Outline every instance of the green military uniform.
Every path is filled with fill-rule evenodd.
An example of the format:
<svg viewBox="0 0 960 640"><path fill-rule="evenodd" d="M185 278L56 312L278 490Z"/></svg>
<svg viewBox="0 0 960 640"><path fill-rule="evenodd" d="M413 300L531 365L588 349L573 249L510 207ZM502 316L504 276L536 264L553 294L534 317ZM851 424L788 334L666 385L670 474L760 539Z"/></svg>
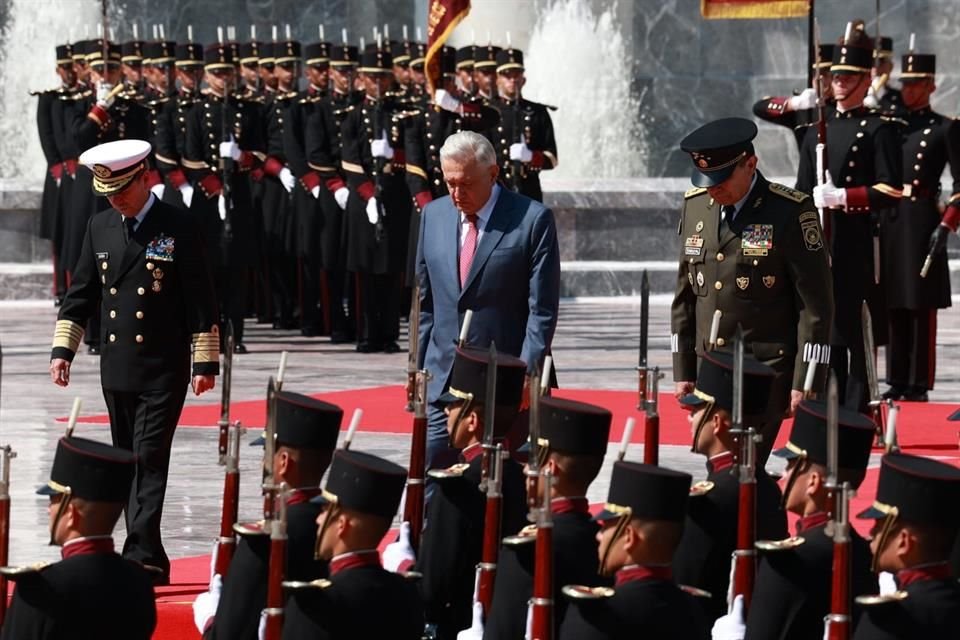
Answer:
<svg viewBox="0 0 960 640"><path fill-rule="evenodd" d="M811 199L805 194L766 180L757 170L752 187L733 215L721 220L721 207L703 187L686 192L678 232L682 240L677 286L671 314L671 346L675 381L694 381L697 376L697 356L707 349L715 310L722 312L716 346L722 349L741 324L747 346L759 360L777 370L767 416L760 429L765 436L759 460L765 460L779 427L779 419L788 405L790 389L802 389L809 361L825 366L829 361L829 334L833 311L833 299L828 259L818 217ZM718 185L729 177L739 161L753 154L752 140L757 126L741 118L728 118L711 123L690 135L681 145L695 157L694 183L704 187ZM826 366L818 367L818 383L824 379Z"/></svg>

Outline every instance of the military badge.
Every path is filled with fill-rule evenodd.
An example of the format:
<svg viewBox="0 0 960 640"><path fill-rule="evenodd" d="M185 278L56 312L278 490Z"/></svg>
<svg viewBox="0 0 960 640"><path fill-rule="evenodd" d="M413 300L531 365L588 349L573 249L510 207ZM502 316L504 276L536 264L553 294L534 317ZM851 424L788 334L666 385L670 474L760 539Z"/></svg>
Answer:
<svg viewBox="0 0 960 640"><path fill-rule="evenodd" d="M684 251L685 255L690 256L697 256L701 255L702 249L704 242L703 238L698 235L695 235L687 238L686 237Z"/></svg>
<svg viewBox="0 0 960 640"><path fill-rule="evenodd" d="M750 282L750 278L742 276L736 278L736 284L740 290L746 290L748 287Z"/></svg>
<svg viewBox="0 0 960 640"><path fill-rule="evenodd" d="M801 230L806 249L810 251L818 251L823 247L823 243L819 225L816 219L812 219L801 223Z"/></svg>
<svg viewBox="0 0 960 640"><path fill-rule="evenodd" d="M692 273L688 271L687 275L689 283L692 286L694 283L694 277Z"/></svg>
<svg viewBox="0 0 960 640"><path fill-rule="evenodd" d="M109 253L107 252L97 252L96 255L96 259L101 261L105 261L109 259Z"/></svg>
<svg viewBox="0 0 960 640"><path fill-rule="evenodd" d="M697 283L700 287L704 286L704 276L702 272L698 272L696 277L697 281Z"/></svg>
<svg viewBox="0 0 960 640"><path fill-rule="evenodd" d="M741 236L741 244L743 256L767 256L770 249L773 249L773 225L765 224L752 224L744 227Z"/></svg>
<svg viewBox="0 0 960 640"><path fill-rule="evenodd" d="M156 280L161 280L164 276L165 275L162 269L158 268L156 268L152 273L153 278Z"/></svg>
<svg viewBox="0 0 960 640"><path fill-rule="evenodd" d="M105 261L101 263L101 266L102 270L107 270L108 268L108 262Z"/></svg>
<svg viewBox="0 0 960 640"><path fill-rule="evenodd" d="M698 232L702 231L704 224L702 220L698 221L695 227L695 231Z"/></svg>
<svg viewBox="0 0 960 640"><path fill-rule="evenodd" d="M160 235L151 240L146 249L146 255L147 259L170 262L174 260L175 244L175 238L161 233Z"/></svg>
<svg viewBox="0 0 960 640"><path fill-rule="evenodd" d="M153 291L158 293L161 291L162 287L161 283L159 280L155 280L152 285L152 289Z"/></svg>
<svg viewBox="0 0 960 640"><path fill-rule="evenodd" d="M776 279L775 275L766 275L768 276L763 276L762 281L765 287L769 289L775 285Z"/></svg>

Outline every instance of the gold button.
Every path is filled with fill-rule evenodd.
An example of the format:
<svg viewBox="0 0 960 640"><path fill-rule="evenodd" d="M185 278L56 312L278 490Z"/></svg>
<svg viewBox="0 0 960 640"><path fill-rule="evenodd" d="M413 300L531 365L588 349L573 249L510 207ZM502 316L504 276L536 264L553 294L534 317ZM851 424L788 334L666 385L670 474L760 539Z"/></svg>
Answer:
<svg viewBox="0 0 960 640"><path fill-rule="evenodd" d="M860 125L861 126L866 126L867 122L866 120L861 120Z"/></svg>
<svg viewBox="0 0 960 640"><path fill-rule="evenodd" d="M111 342L115 342L116 340L116 335L114 334L110 334L109 337L109 341Z"/></svg>
<svg viewBox="0 0 960 640"><path fill-rule="evenodd" d="M723 285L721 281L716 281L714 286L717 291L718 289L718 291L722 289Z"/></svg>
<svg viewBox="0 0 960 640"><path fill-rule="evenodd" d="M143 319L144 317L144 313L141 311L137 311L136 314L135 313L137 319Z"/></svg>
<svg viewBox="0 0 960 640"><path fill-rule="evenodd" d="M919 171L921 167L921 165L919 164L914 165L914 171Z"/></svg>
<svg viewBox="0 0 960 640"><path fill-rule="evenodd" d="M855 161L850 160L848 164L850 168L855 167Z"/></svg>
<svg viewBox="0 0 960 640"><path fill-rule="evenodd" d="M720 262L724 261L725 257L723 253L721 252L722 253L718 253L716 257L717 261Z"/></svg>
<svg viewBox="0 0 960 640"><path fill-rule="evenodd" d="M778 350L778 355L784 355L784 351L785 350L782 349Z"/></svg>
<svg viewBox="0 0 960 640"><path fill-rule="evenodd" d="M864 135L864 133L862 132L857 132L856 137L858 138L862 138Z"/></svg>
<svg viewBox="0 0 960 640"><path fill-rule="evenodd" d="M117 314L116 310L111 310L110 313L110 318L116 318Z"/></svg>
<svg viewBox="0 0 960 640"><path fill-rule="evenodd" d="M105 260L101 265L102 269L105 270L108 268L108 264Z"/></svg>
<svg viewBox="0 0 960 640"><path fill-rule="evenodd" d="M139 287L137 290L138 295L143 295L145 294L145 290L143 287Z"/></svg>
<svg viewBox="0 0 960 640"><path fill-rule="evenodd" d="M845 182L852 182L852 176L846 176L845 180L847 181Z"/></svg>
<svg viewBox="0 0 960 640"><path fill-rule="evenodd" d="M856 152L858 151L858 147L857 145L853 145L851 148L851 151Z"/></svg>
<svg viewBox="0 0 960 640"><path fill-rule="evenodd" d="M717 338L716 343L717 346L722 347L725 345L725 340L722 338Z"/></svg>
<svg viewBox="0 0 960 640"><path fill-rule="evenodd" d="M753 260L753 266L758 266L758 260L754 259L756 260Z"/></svg>
<svg viewBox="0 0 960 640"><path fill-rule="evenodd" d="M144 339L143 336L138 334L139 335L136 335L135 339L137 343L142 343Z"/></svg>
<svg viewBox="0 0 960 640"><path fill-rule="evenodd" d="M117 289L114 287L113 286L110 290L111 295L116 295L117 293Z"/></svg>
<svg viewBox="0 0 960 640"><path fill-rule="evenodd" d="M917 157L918 161L919 160L923 158L923 153L921 152L922 153L918 153L916 157Z"/></svg>
<svg viewBox="0 0 960 640"><path fill-rule="evenodd" d="M927 142L924 140L920 141L920 147L925 147L927 146Z"/></svg>
<svg viewBox="0 0 960 640"><path fill-rule="evenodd" d="M931 129L929 128L928 128L923 131L924 136L925 135L929 135L931 133Z"/></svg>
<svg viewBox="0 0 960 640"><path fill-rule="evenodd" d="M154 263L151 262L147 262L146 265L146 269L149 270L153 270L155 266Z"/></svg>

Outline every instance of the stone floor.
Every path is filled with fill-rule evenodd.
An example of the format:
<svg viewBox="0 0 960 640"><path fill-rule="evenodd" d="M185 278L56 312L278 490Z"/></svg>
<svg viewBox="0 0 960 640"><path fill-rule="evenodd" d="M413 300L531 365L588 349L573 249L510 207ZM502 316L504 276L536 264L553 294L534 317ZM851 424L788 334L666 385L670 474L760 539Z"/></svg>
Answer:
<svg viewBox="0 0 960 640"><path fill-rule="evenodd" d="M56 440L62 435L63 425L54 419L69 412L74 396L82 398L84 414L106 412L99 386L98 359L81 353L73 365L71 387L62 389L51 384L47 371L51 336L56 315L51 302L10 302L0 302L0 341L3 347L2 402L0 406L0 443L10 443L18 453L11 466L12 526L10 558L13 565L56 558L57 550L46 546L48 519L45 500L33 494L35 487L46 481ZM406 355L358 355L348 346L334 346L322 339L306 339L291 331L276 331L248 323L246 340L251 352L234 358L233 400L262 398L268 376L275 372L281 350L290 350L284 388L310 393L403 382ZM634 389L638 338L639 301L623 298L615 300L563 301L554 349L562 386L575 388ZM222 468L215 464L216 429L180 429L174 441L169 484L162 530L169 555L175 558L207 552L217 532L222 486ZM949 311L942 313L939 340L939 378L933 401L960 401L960 315ZM651 307L650 364L669 369L669 296L654 296ZM241 518L256 519L260 506L258 481L261 450L244 448L241 454L242 487ZM409 438L390 434L359 434L354 446L392 459L406 467ZM683 446L661 447L662 464L703 476L702 459ZM588 498L595 502L605 499L612 454ZM105 440L110 439L105 426L80 424L78 434ZM219 390L200 398L188 397L187 404L219 401Z"/></svg>

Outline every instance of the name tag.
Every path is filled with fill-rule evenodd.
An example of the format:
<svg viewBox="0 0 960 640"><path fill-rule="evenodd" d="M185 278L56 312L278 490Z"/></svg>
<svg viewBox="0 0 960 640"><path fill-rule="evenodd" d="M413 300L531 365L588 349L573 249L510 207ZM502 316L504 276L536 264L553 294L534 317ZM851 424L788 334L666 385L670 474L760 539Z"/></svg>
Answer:
<svg viewBox="0 0 960 640"><path fill-rule="evenodd" d="M685 239L684 248L684 254L688 256L697 256L701 255L702 249L704 242L703 238L698 235L694 235Z"/></svg>

